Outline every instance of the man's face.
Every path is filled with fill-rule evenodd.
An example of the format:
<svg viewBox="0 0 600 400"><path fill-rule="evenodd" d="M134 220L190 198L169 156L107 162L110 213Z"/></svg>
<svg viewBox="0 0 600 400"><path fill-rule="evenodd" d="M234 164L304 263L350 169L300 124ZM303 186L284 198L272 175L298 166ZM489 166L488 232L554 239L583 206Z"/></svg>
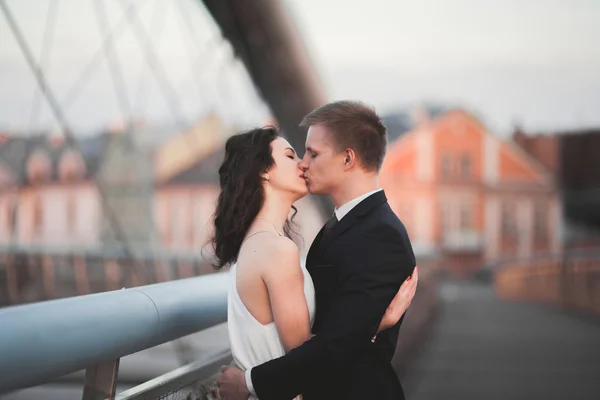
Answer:
<svg viewBox="0 0 600 400"><path fill-rule="evenodd" d="M309 192L315 194L329 194L342 182L344 171L344 152L338 153L333 143L333 139L328 131L322 125L311 125L308 131L306 142L306 152L299 164L300 168L304 171L304 175Z"/></svg>

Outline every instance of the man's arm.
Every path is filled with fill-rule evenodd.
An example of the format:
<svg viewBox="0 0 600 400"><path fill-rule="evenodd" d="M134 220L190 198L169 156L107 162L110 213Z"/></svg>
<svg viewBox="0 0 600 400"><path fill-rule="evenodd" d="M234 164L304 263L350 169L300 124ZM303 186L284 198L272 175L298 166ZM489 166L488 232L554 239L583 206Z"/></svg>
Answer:
<svg viewBox="0 0 600 400"><path fill-rule="evenodd" d="M284 356L253 368L251 375L253 387L261 400L278 399L291 399L302 392L305 387L317 377L326 373L331 368L341 368L369 343L370 339L376 334L380 321L403 281L410 276L415 265L414 257L411 250L404 247L402 237L394 230L379 229L366 236L363 243L369 251L356 251L353 255L354 264L341 266L341 287L329 310L319 334Z"/></svg>
<svg viewBox="0 0 600 400"><path fill-rule="evenodd" d="M233 400L247 400L249 393L257 395L252 385L251 372L251 368L244 372L236 368L223 366L221 370L222 372L217 382L219 388L219 392L222 397ZM395 325L409 307L416 291L418 282L418 269L416 265L410 278L407 278L402 285L387 309L378 330L380 332Z"/></svg>

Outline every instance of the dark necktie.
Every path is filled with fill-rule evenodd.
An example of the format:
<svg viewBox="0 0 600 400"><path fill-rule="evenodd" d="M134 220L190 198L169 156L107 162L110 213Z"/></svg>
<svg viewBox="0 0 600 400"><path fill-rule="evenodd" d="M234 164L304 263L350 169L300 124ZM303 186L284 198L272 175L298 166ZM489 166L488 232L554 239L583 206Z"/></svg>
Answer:
<svg viewBox="0 0 600 400"><path fill-rule="evenodd" d="M332 217L329 219L325 225L323 233L323 239L327 239L331 234L335 226L337 225L338 221L336 214L334 213Z"/></svg>

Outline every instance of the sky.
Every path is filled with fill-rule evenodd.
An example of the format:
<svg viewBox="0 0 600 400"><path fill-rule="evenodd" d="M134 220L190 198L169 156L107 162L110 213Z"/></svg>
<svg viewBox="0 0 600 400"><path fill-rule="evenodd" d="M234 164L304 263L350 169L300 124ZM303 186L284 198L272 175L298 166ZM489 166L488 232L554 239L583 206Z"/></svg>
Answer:
<svg viewBox="0 0 600 400"><path fill-rule="evenodd" d="M229 44L223 40L215 23L198 0L7 0L7 4L37 63L41 65L49 86L65 114L68 124L76 134L90 134L131 116L154 126L187 126L210 112L219 113L226 121L239 126L256 125L270 113L260 99L242 63L234 57ZM46 101L41 101L35 79L4 15L0 15L0 129L29 132L44 128L58 133L59 128ZM130 24L125 16L131 3L138 16ZM94 66L81 85L77 83L90 64ZM110 31L114 33L108 47L103 48L102 43ZM48 15L54 22L47 25Z"/></svg>
<svg viewBox="0 0 600 400"><path fill-rule="evenodd" d="M600 0L422 0L416 1L394 0L371 0L363 2L347 0L288 0L289 6L307 43L308 48L332 99L357 98L372 104L382 111L392 111L397 108L422 102L441 102L468 108L480 114L490 128L505 134L511 131L516 122L529 130L544 131L600 125Z"/></svg>
<svg viewBox="0 0 600 400"><path fill-rule="evenodd" d="M508 135L516 122L529 131L544 132L600 125L600 1L590 0L391 0L283 0L292 14L330 99L353 98L372 104L383 114L424 102L432 102L464 107L477 113L491 129L502 135ZM168 123L193 119L213 109L242 125L258 124L269 113L253 88L243 67L233 58L229 45L219 40L218 29L197 0L134 0L145 31L160 62L160 70L175 93L157 82L147 65L138 38L130 28L125 29L116 42L119 66L126 81L127 112L120 108L107 61L100 62L85 87L66 110L67 119L77 132L89 132L129 113L143 119ZM62 105L73 84L100 47L102 37L116 26L125 9L116 1L54 0L7 0L8 4L37 60L41 60L50 85ZM36 93L35 83L4 16L0 15L0 129L57 128L47 105ZM51 35L43 35L51 4L56 4L56 27ZM49 56L41 54L43 37L52 37L53 46ZM106 27L103 32L98 10L106 14Z"/></svg>

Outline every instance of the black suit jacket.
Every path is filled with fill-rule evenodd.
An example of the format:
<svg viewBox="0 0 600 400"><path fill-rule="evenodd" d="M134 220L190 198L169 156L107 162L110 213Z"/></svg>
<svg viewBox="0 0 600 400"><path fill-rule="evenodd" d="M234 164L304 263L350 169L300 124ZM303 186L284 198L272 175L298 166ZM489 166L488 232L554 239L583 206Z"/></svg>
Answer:
<svg viewBox="0 0 600 400"><path fill-rule="evenodd" d="M288 400L302 393L306 400L333 399L404 399L402 388L390 362L395 350L401 321L395 326L379 334L375 342L371 342L387 307L403 282L411 275L415 265L415 257L405 228L389 206L384 192L380 191L366 198L341 219L324 241L322 229L315 239L307 256L307 268L314 282L316 298L316 313L313 328L314 337L284 356L254 367L251 373L253 385L260 400Z"/></svg>

